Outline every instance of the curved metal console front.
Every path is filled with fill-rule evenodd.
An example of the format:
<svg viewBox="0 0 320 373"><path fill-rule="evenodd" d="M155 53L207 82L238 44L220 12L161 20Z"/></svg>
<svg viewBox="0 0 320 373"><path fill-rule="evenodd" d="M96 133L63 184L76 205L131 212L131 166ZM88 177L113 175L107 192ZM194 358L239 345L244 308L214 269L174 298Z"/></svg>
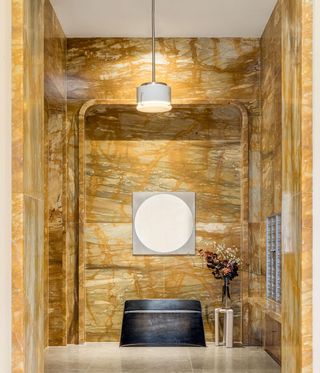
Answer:
<svg viewBox="0 0 320 373"><path fill-rule="evenodd" d="M121 346L206 346L201 307L200 301L190 300L161 299L155 300L130 300L125 302L120 345Z"/></svg>

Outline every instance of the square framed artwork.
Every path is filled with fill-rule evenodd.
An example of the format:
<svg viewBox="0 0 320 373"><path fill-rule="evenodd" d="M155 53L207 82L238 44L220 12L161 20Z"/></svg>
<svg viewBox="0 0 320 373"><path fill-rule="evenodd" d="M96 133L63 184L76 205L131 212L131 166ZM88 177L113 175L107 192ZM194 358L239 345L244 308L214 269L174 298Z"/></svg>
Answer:
<svg viewBox="0 0 320 373"><path fill-rule="evenodd" d="M195 213L195 192L135 192L132 197L133 217L132 225L133 255L195 255L195 224L196 220Z"/></svg>

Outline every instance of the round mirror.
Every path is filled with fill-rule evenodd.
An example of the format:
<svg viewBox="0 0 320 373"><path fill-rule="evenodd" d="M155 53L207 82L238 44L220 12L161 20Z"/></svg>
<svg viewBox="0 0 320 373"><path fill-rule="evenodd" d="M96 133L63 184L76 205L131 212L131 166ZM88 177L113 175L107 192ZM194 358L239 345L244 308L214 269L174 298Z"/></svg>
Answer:
<svg viewBox="0 0 320 373"><path fill-rule="evenodd" d="M169 253L179 249L188 242L193 232L193 215L189 207L183 200L176 196L163 193L152 196L145 200L139 207L136 213L134 222L136 234L141 242L148 248L153 251L160 253Z"/></svg>

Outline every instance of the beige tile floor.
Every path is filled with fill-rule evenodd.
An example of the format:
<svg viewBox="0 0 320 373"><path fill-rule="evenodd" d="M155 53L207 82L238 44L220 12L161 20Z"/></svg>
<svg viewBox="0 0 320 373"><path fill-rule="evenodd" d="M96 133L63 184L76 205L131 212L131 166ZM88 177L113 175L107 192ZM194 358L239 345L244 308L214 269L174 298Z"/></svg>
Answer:
<svg viewBox="0 0 320 373"><path fill-rule="evenodd" d="M119 348L118 343L91 343L78 346L72 345L65 347L51 347L46 350L46 366L45 373L74 373L78 372L89 373L156 373L207 373L211 372L224 373L280 373L280 368L261 348L253 347L227 349L223 347L216 347L211 342L207 348L182 348L174 347L168 348L164 347L154 348L136 347L138 348Z"/></svg>

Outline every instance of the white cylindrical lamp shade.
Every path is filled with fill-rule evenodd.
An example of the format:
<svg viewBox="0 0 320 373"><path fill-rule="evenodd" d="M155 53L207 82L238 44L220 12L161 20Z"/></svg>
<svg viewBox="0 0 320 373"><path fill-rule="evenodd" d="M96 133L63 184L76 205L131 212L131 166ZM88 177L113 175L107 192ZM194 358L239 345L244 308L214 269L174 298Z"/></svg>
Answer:
<svg viewBox="0 0 320 373"><path fill-rule="evenodd" d="M169 111L172 109L171 102L171 88L164 83L151 82L143 84L137 88L137 110L142 112L149 113L161 113Z"/></svg>

